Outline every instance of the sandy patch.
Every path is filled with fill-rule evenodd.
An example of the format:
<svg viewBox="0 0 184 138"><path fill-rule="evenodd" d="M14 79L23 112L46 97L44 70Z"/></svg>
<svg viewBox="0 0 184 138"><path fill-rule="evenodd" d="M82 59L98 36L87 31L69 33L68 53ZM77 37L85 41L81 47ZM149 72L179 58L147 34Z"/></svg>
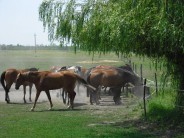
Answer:
<svg viewBox="0 0 184 138"><path fill-rule="evenodd" d="M81 61L76 63L85 64L98 63L116 63L121 61L113 60L101 60L97 61L93 60L94 61L91 60L89 61Z"/></svg>

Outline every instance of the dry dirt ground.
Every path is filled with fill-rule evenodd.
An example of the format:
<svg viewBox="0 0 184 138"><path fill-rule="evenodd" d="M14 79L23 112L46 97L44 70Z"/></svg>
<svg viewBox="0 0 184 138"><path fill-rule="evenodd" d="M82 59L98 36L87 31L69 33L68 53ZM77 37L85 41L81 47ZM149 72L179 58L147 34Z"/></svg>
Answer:
<svg viewBox="0 0 184 138"><path fill-rule="evenodd" d="M97 105L94 103L92 106L89 101L89 97L87 97L86 90L86 88L85 87L81 85L79 88L79 93L75 87L76 96L74 102L74 108L77 109L89 109L101 111L101 113L109 111L109 112L113 112L116 110L122 109L129 110L135 110L132 108L136 108L140 103L143 103L143 99L142 97L143 95L141 91L140 90L140 94L133 96L127 98L124 94L124 96L121 96L121 103L123 104L117 105L116 106L113 100L113 96L107 96L107 94L102 96L101 97L100 103L101 104ZM23 87L21 86L19 90L15 90L15 84L13 84L9 92L10 102L16 104L22 104L24 103L23 98ZM58 108L63 109L67 109L67 106L69 105L65 105L63 102L62 96L60 94L60 90L52 90L51 92L50 90L51 97L53 104L53 109L57 109ZM35 99L36 91L35 87L33 85L31 99L32 97L32 102L29 101L29 89L27 86L26 91L26 100L30 105L30 109ZM46 108L49 108L49 103L48 99L45 92L43 91L42 91L38 99L37 103L46 103L46 105L48 105ZM2 102L6 103L5 98L5 92L1 85L0 86L0 102ZM36 106L35 110L37 108Z"/></svg>
<svg viewBox="0 0 184 138"><path fill-rule="evenodd" d="M86 106L91 106L89 101L89 97L87 97L86 92L86 88L82 86L79 87L79 93L75 87L76 95L74 102L74 106L80 104ZM98 106L95 105L94 108L104 108L110 106L113 108L119 108L123 106L125 106L126 99L122 99L122 104L118 106L113 102L113 97L111 96L102 96L102 98L100 101L100 105ZM15 90L15 85L13 84L11 88L9 94L11 104L12 103L24 103L23 98L23 90L22 85L19 90ZM64 105L63 102L62 98L60 94L60 90L54 90L50 91L51 96L53 103L53 104L57 102L58 102ZM48 99L44 91L42 91L37 102L48 102ZM5 94L4 90L0 84L0 102L5 102ZM34 86L33 86L31 98L33 103L35 98L36 92L36 90ZM29 104L29 90L27 86L26 91L26 100Z"/></svg>

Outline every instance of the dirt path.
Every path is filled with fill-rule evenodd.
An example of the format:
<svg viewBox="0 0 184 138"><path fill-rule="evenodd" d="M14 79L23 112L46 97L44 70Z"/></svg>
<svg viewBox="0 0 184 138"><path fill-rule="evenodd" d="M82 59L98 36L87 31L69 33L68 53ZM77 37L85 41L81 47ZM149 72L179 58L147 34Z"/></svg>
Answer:
<svg viewBox="0 0 184 138"><path fill-rule="evenodd" d="M9 93L10 98L11 102L24 102L23 99L23 89L21 86L19 90L15 90L15 86L13 84L12 86ZM76 96L75 102L80 102L84 103L85 101L85 103L89 101L89 99L90 98L86 97L85 88L80 87L80 93L77 93ZM62 97L60 97L60 90L52 90L51 92L50 90L51 97L53 101L62 100ZM0 88L0 102L5 102L5 94L4 90L1 85ZM45 93L46 92L41 92L41 93L38 100L40 102L44 101L48 101L48 99ZM34 86L32 90L32 96L31 94L32 101L34 101L36 93L36 90ZM28 103L29 101L29 91L28 86L26 90L27 94L26 92L26 99ZM76 89L75 91L77 91Z"/></svg>
<svg viewBox="0 0 184 138"><path fill-rule="evenodd" d="M101 96L100 104L99 105L93 104L95 105L90 105L89 99L90 98L86 96L86 88L85 88L82 86L80 86L79 91L81 92L77 93L77 91L75 88L76 94L76 96L74 102L74 106L75 108L86 109L100 109L101 112L111 109L111 111L121 108L125 108L130 106L133 105L133 106L137 104L137 100L136 100L133 98L126 98L122 96L120 97L122 98L121 100L122 104L120 105L115 105L114 101L112 96ZM21 86L19 90L15 90L15 86L13 84L12 87L9 93L11 103L24 103L23 98L23 89ZM63 104L63 101L61 96L60 95L60 90L52 90L54 91L50 91L51 96L54 107L57 105L62 108L67 108L67 106ZM39 97L38 102L48 102L48 99L45 93L46 92L41 92L40 96ZM0 86L0 102L2 102L6 103L4 99L5 99L5 93L1 85ZM32 94L32 103L34 102L36 91L35 87L33 87ZM26 99L29 104L29 95L28 86L27 88Z"/></svg>

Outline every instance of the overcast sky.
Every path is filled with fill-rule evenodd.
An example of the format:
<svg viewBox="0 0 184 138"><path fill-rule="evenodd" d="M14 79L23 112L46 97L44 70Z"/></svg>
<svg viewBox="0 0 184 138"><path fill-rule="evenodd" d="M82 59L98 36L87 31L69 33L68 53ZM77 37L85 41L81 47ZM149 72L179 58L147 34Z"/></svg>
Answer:
<svg viewBox="0 0 184 138"><path fill-rule="evenodd" d="M41 4L42 0L0 0L0 44L11 44L15 45L19 44L24 45L33 45L34 47L34 35L35 33L37 37L37 44L42 44L49 45L50 43L47 36L47 31L44 32L44 29L41 21L39 21L38 9L40 4Z"/></svg>

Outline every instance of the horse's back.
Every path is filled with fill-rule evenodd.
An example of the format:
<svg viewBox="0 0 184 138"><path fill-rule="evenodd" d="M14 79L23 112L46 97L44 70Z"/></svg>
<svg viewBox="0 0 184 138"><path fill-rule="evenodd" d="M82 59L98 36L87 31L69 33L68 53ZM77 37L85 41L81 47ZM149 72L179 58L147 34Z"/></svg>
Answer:
<svg viewBox="0 0 184 138"><path fill-rule="evenodd" d="M42 76L42 80L40 86L43 88L41 89L50 90L59 89L67 86L67 87L71 86L72 88L75 80L74 78L75 78L73 74L69 71L61 71L59 72L44 72L46 73Z"/></svg>
<svg viewBox="0 0 184 138"><path fill-rule="evenodd" d="M12 68L11 69L7 69L6 71L5 78L6 81L10 81L14 82L15 81L18 74L19 72L20 74L20 71L16 69Z"/></svg>

